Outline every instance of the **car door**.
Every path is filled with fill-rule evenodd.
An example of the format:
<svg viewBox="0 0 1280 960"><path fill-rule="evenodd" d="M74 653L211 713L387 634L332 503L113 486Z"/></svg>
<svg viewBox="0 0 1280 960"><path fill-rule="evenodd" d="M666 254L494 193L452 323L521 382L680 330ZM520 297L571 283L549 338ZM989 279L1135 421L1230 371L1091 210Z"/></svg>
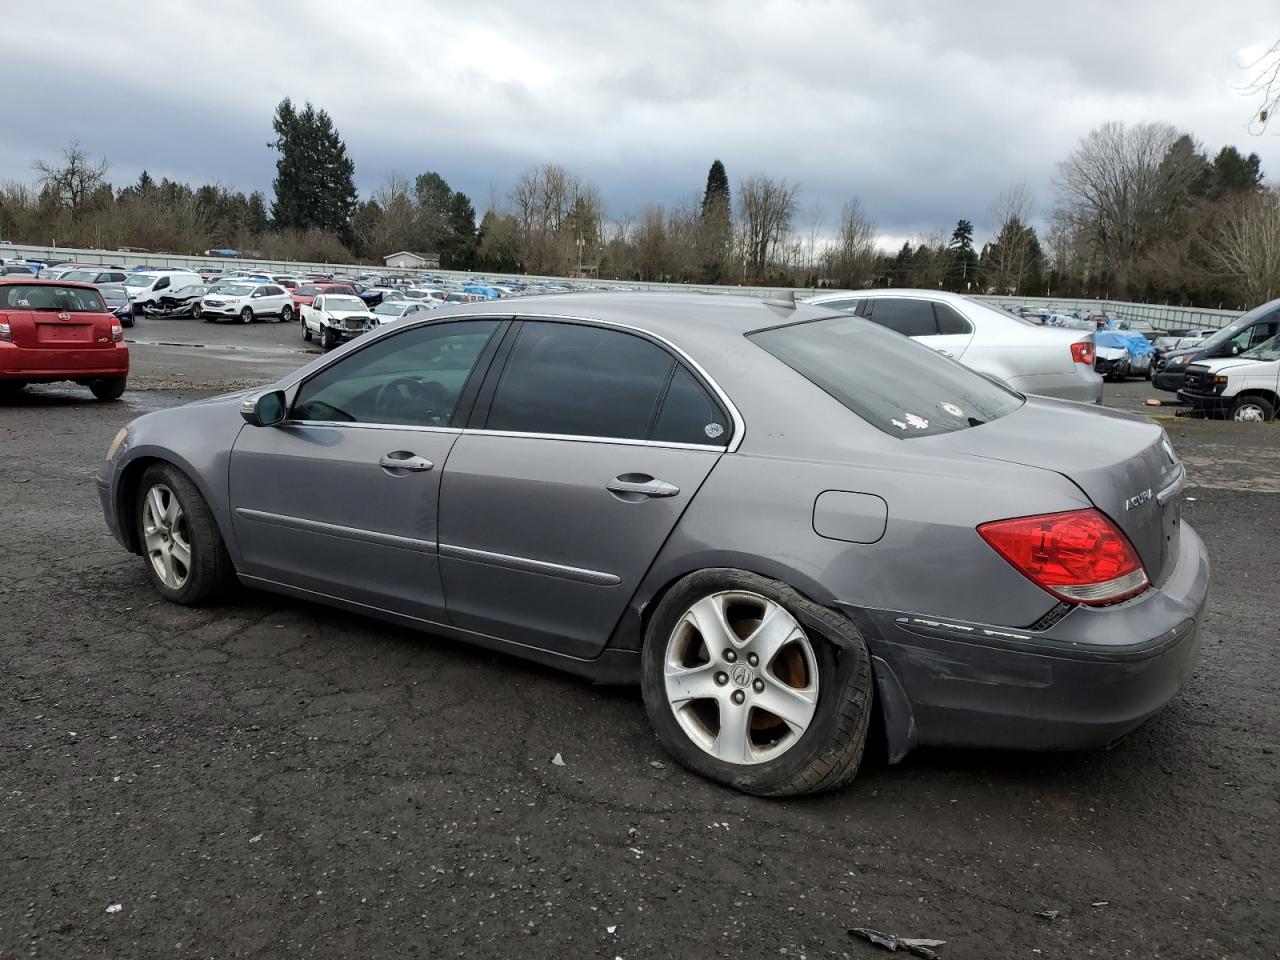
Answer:
<svg viewBox="0 0 1280 960"><path fill-rule="evenodd" d="M733 422L699 377L663 345L637 333L581 322L527 319L509 334L480 393L475 415L452 451L441 489L440 566L451 621L461 627L576 657L589 658L598 655L655 555L733 436Z"/></svg>
<svg viewBox="0 0 1280 960"><path fill-rule="evenodd" d="M482 376L505 320L469 319L417 326L374 341L317 370L293 391L288 419L277 427L243 428L232 450L229 474L233 527L246 575L419 619L438 621L445 616L437 559L437 509L441 476L465 412L464 389L472 376Z"/></svg>

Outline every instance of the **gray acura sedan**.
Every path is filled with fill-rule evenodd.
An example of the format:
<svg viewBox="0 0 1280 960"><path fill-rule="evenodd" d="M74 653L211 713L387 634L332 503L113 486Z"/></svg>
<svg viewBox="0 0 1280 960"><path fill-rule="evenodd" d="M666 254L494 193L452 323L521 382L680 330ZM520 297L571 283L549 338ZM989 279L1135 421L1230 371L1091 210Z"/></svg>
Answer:
<svg viewBox="0 0 1280 960"><path fill-rule="evenodd" d="M920 744L1068 750L1107 743L1133 729L1173 697L1193 669L1208 584L1206 549L1178 512L1184 470L1158 424L1081 404L1024 396L902 335L826 307L726 296L589 293L467 305L388 326L315 360L274 386L141 416L116 436L97 482L107 524L169 601L202 604L230 581L333 605L554 665L603 683L639 683L656 734L680 763L752 794L781 795L835 788L855 776L870 729L883 730L891 761Z"/></svg>

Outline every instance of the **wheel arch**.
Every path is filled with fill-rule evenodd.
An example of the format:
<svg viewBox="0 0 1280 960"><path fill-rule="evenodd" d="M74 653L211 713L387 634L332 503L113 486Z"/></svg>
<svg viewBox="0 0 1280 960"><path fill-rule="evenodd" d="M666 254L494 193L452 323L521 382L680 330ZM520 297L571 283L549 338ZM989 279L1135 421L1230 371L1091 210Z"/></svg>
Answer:
<svg viewBox="0 0 1280 960"><path fill-rule="evenodd" d="M138 539L134 511L134 506L143 475L149 467L158 464L166 464L180 471L196 488L207 504L225 544L229 546L235 542L229 538L230 531L200 473L182 458L169 451L163 452L137 452L121 469L115 484L114 507L121 534L131 552L141 555L141 545Z"/></svg>

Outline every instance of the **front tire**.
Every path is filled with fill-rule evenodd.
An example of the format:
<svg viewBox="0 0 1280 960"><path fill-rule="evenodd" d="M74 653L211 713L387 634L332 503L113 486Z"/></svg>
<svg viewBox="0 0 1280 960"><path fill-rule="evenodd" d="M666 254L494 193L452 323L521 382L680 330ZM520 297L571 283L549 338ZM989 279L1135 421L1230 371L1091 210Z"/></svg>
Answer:
<svg viewBox="0 0 1280 960"><path fill-rule="evenodd" d="M240 318L242 323L247 325L253 323L254 319L254 314L252 308L248 307L244 307L240 314Z"/></svg>
<svg viewBox="0 0 1280 960"><path fill-rule="evenodd" d="M157 463L146 469L139 484L135 515L145 568L154 587L163 598L177 604L195 606L204 603L223 590L234 572L219 531L206 502L188 477L171 464Z"/></svg>
<svg viewBox="0 0 1280 960"><path fill-rule="evenodd" d="M1265 398L1254 395L1247 395L1236 399L1231 408L1230 415L1232 420L1238 422L1252 423L1269 422L1275 417L1276 411L1274 404Z"/></svg>
<svg viewBox="0 0 1280 960"><path fill-rule="evenodd" d="M88 385L95 398L101 401L113 401L119 399L123 394L126 388L127 378L123 377L94 380Z"/></svg>
<svg viewBox="0 0 1280 960"><path fill-rule="evenodd" d="M192 317L195 319L202 319L202 305L198 302L193 306L192 313Z"/></svg>
<svg viewBox="0 0 1280 960"><path fill-rule="evenodd" d="M291 322L293 319L293 307L287 305L282 308L280 315L280 322Z"/></svg>
<svg viewBox="0 0 1280 960"><path fill-rule="evenodd" d="M308 342L312 342L312 334L304 319L302 323L304 341Z"/></svg>
<svg viewBox="0 0 1280 960"><path fill-rule="evenodd" d="M658 604L646 629L641 685L647 712L661 742L681 764L705 777L754 795L783 796L835 789L853 780L861 760L871 716L872 676L869 653L861 634L847 618L812 602L784 583L739 570L713 569L692 573L674 585Z"/></svg>
<svg viewBox="0 0 1280 960"><path fill-rule="evenodd" d="M319 333L319 343L322 350L327 351L331 350L336 344L336 339L328 327L322 324Z"/></svg>

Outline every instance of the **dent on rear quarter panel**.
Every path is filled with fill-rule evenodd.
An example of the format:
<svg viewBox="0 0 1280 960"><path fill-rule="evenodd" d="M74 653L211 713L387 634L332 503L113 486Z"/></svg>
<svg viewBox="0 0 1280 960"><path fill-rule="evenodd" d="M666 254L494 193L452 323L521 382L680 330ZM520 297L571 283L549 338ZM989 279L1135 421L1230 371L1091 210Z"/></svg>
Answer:
<svg viewBox="0 0 1280 960"><path fill-rule="evenodd" d="M632 607L639 610L663 587L684 574L708 567L737 567L782 580L820 604L915 613L1023 628L1048 611L1056 601L1012 568L976 534L977 525L992 519L1088 506L1088 502L1073 484L1047 471L950 455L940 459L919 448L903 450L896 459L875 450L876 463L857 462L852 452L846 464L735 454L722 457L671 535L638 590ZM853 543L821 537L813 528L813 507L819 495L828 490L858 491L881 498L888 507L884 535L875 543Z"/></svg>

